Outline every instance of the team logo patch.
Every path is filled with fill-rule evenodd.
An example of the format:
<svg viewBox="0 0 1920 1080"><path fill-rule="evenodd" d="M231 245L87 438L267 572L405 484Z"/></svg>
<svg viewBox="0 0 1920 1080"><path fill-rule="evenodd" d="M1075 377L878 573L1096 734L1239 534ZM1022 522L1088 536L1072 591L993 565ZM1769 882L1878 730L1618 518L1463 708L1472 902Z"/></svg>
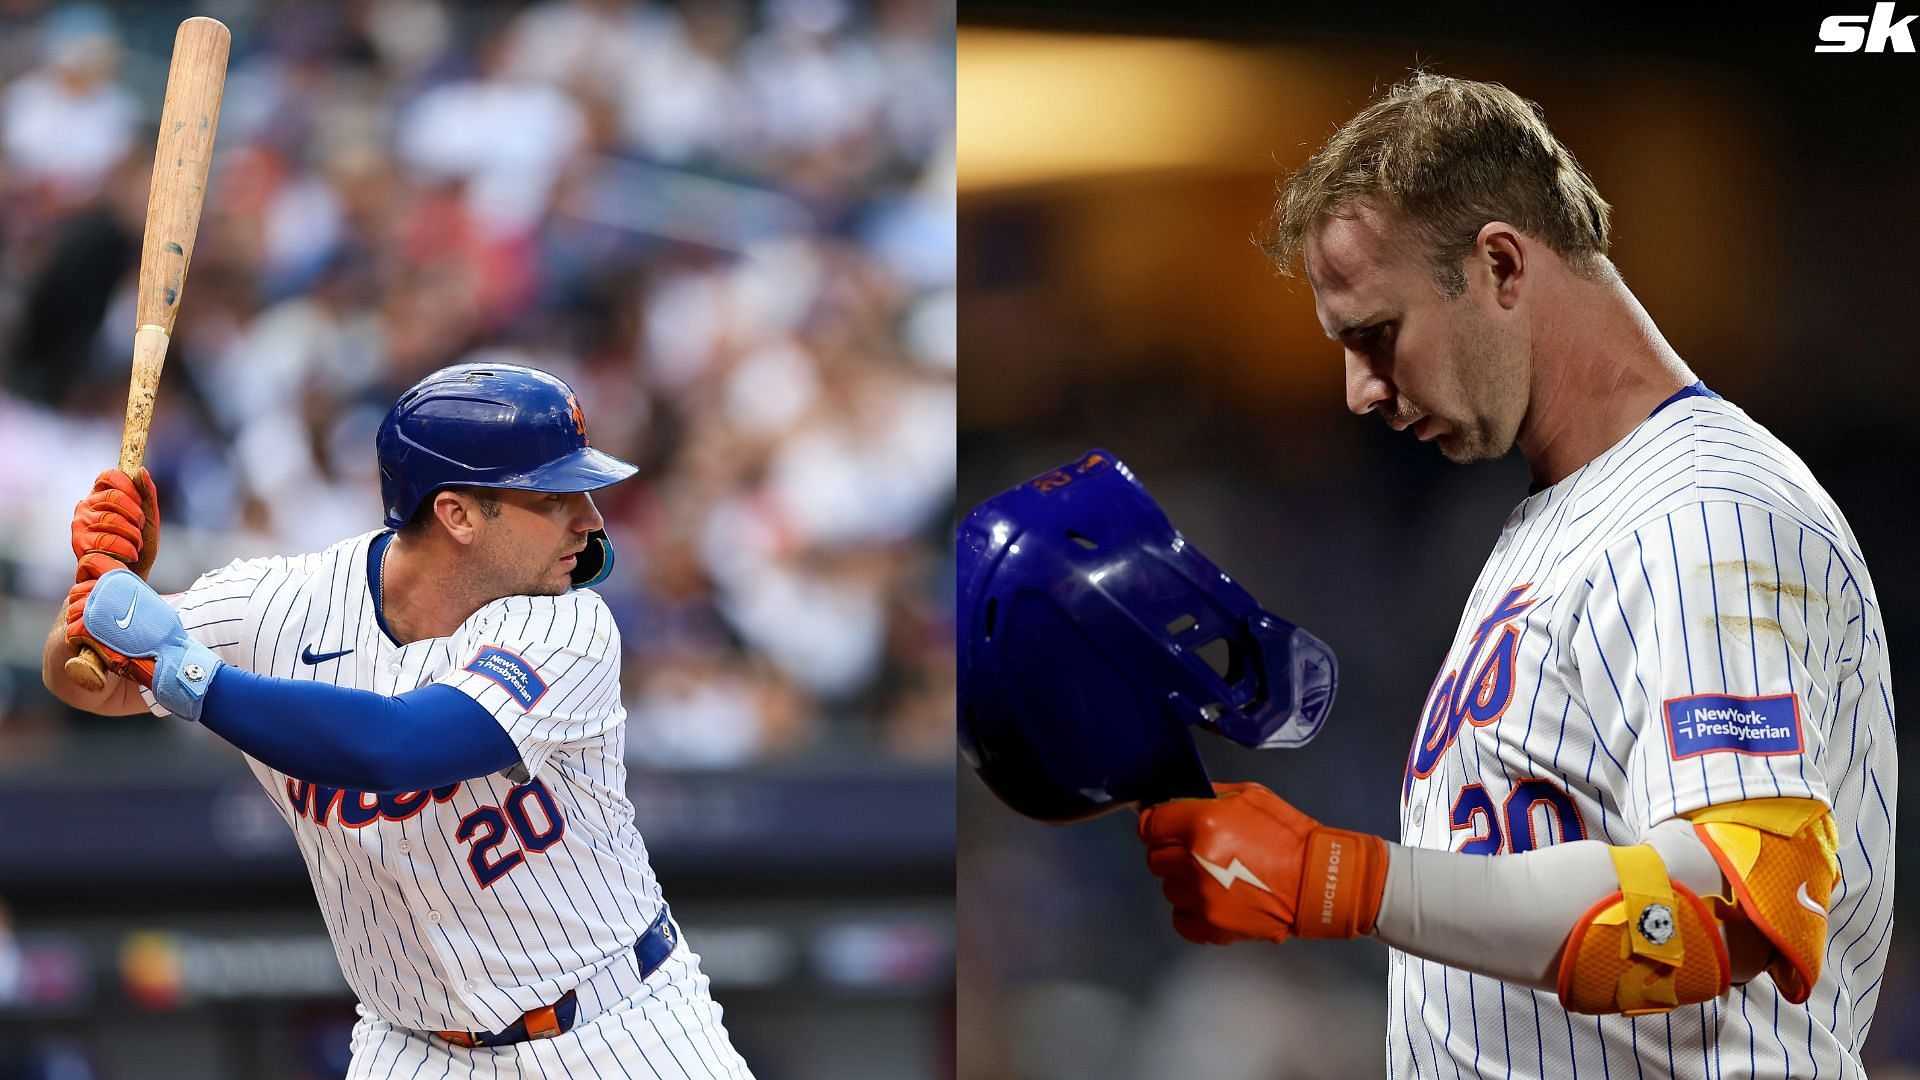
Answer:
<svg viewBox="0 0 1920 1080"><path fill-rule="evenodd" d="M478 674L495 682L508 692L523 708L531 709L547 690L546 684L539 678L532 665L515 655L497 647L488 646L482 648L463 670Z"/></svg>
<svg viewBox="0 0 1920 1080"><path fill-rule="evenodd" d="M1795 754L1804 751L1797 695L1790 693L1767 696L1700 695L1666 700L1663 705L1666 730L1673 759L1678 760L1716 751L1761 755Z"/></svg>

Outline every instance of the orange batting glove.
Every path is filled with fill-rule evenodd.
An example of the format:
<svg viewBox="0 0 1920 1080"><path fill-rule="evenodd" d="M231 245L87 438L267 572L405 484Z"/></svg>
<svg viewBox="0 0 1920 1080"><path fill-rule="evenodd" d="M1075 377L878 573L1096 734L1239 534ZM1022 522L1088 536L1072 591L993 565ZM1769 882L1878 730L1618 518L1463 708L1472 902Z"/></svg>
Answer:
<svg viewBox="0 0 1920 1080"><path fill-rule="evenodd" d="M1190 942L1223 944L1239 940L1283 941L1291 935L1306 938L1349 938L1371 932L1385 886L1389 850L1381 837L1323 826L1257 783L1215 784L1216 798L1177 799L1142 810L1138 825L1151 872L1163 880L1163 892L1173 907L1173 927Z"/></svg>
<svg viewBox="0 0 1920 1080"><path fill-rule="evenodd" d="M145 687L151 687L154 679L155 663L153 658L131 658L102 644L87 633L83 620L86 601L98 582L98 578L87 578L76 583L69 591L65 612L66 624L66 636L69 646L77 648L80 643L88 644L97 651L108 670L124 678L132 679ZM116 563L106 569L124 568Z"/></svg>
<svg viewBox="0 0 1920 1080"><path fill-rule="evenodd" d="M157 493L148 470L140 468L137 479L116 468L100 472L90 493L77 504L71 526L72 547L78 563L76 582L95 579L124 565L146 580L158 550L160 524Z"/></svg>

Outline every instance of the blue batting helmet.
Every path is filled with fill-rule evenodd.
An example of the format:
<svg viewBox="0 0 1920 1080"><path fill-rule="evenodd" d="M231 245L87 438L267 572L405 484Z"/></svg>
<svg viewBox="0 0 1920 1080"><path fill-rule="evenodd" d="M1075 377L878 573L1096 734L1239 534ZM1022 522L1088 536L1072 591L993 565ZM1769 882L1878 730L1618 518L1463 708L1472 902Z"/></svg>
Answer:
<svg viewBox="0 0 1920 1080"><path fill-rule="evenodd" d="M632 476L637 467L590 447L579 400L563 380L546 372L520 365L475 363L452 366L430 374L400 395L375 436L387 527L403 527L426 498L439 489L454 485L549 492L581 492L601 488ZM596 530L572 572L576 588L599 583L611 571L614 554L604 532Z"/></svg>
<svg viewBox="0 0 1920 1080"><path fill-rule="evenodd" d="M1123 804L1212 795L1212 786L1187 729L1197 725L1250 748L1293 747L1311 740L1326 719L1336 684L1336 660L1327 645L1270 612L1183 538L1125 465L1108 452L1097 450L979 505L959 527L957 618L960 750L990 788L1012 808L1033 819L1064 822L1085 818Z"/></svg>

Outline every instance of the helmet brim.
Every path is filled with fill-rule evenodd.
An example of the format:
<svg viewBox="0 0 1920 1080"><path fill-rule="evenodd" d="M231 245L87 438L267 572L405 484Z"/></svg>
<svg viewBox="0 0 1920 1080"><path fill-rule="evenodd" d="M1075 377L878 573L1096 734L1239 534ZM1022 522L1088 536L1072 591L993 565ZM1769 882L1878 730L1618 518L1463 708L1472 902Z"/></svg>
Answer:
<svg viewBox="0 0 1920 1080"><path fill-rule="evenodd" d="M590 447L584 447L526 472L501 474L485 480L468 477L448 480L422 493L419 499L403 515L391 510L384 521L388 528L400 529L412 514L436 492L446 488L460 486L487 489L526 490L554 493L589 492L623 481L638 472L637 466Z"/></svg>
<svg viewBox="0 0 1920 1080"><path fill-rule="evenodd" d="M631 477L638 471L636 466L591 447L584 447L560 458L523 473L505 476L475 486L548 492L583 492L605 487Z"/></svg>

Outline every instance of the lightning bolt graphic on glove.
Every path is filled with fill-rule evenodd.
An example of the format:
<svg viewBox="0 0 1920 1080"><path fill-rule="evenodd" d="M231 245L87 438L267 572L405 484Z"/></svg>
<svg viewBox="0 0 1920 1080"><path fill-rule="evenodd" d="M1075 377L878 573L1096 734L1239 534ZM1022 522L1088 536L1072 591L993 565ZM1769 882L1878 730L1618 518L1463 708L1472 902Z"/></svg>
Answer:
<svg viewBox="0 0 1920 1080"><path fill-rule="evenodd" d="M1272 889L1254 875L1236 856L1226 868L1210 861L1197 853L1193 853L1194 860L1225 889L1230 889L1236 880L1243 880L1258 888L1271 894Z"/></svg>

